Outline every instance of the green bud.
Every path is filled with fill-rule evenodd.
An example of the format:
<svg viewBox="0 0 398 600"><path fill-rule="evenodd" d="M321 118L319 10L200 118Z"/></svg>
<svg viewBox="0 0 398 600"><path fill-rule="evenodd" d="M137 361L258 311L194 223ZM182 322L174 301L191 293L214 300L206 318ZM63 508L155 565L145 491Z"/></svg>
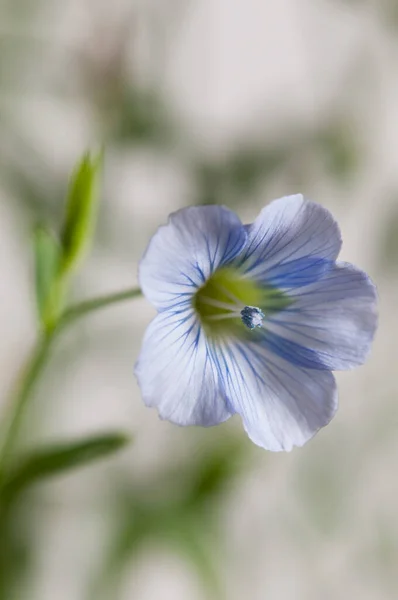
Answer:
<svg viewBox="0 0 398 600"><path fill-rule="evenodd" d="M102 162L102 152L95 155L86 153L78 165L71 179L66 207L65 219L62 234L62 272L66 273L73 269L82 257L93 236L96 218L99 195L98 184L100 170Z"/></svg>

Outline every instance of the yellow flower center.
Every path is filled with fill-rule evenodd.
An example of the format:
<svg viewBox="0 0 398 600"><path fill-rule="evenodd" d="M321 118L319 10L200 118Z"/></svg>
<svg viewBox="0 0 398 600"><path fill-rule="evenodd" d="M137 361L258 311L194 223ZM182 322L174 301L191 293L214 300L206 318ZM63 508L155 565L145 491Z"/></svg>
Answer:
<svg viewBox="0 0 398 600"><path fill-rule="evenodd" d="M245 335L252 329L263 326L262 321L270 313L281 310L291 304L292 300L280 290L270 285L261 285L255 281L244 276L238 269L231 267L225 267L215 271L212 275L193 297L193 306L207 334L214 337L229 335Z"/></svg>

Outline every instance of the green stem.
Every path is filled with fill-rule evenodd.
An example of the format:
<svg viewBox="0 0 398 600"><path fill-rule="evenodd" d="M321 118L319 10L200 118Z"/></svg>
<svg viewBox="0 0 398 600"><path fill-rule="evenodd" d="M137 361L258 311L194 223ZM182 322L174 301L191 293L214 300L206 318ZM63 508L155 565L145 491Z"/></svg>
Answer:
<svg viewBox="0 0 398 600"><path fill-rule="evenodd" d="M0 456L0 482L4 473L8 459L12 449L13 442L16 437L21 421L36 381L47 359L54 335L43 335L37 342L27 363L24 369L21 380L20 385L11 401L11 416L5 433Z"/></svg>
<svg viewBox="0 0 398 600"><path fill-rule="evenodd" d="M142 293L139 288L135 288L110 295L107 295L89 300L73 305L64 312L59 321L57 328L62 328L67 325L68 325L73 321L86 315L87 314L112 305L139 297Z"/></svg>
<svg viewBox="0 0 398 600"><path fill-rule="evenodd" d="M3 436L0 454L0 483L3 476L26 409L32 392L45 365L53 343L57 335L76 320L94 311L140 296L142 291L138 288L97 298L73 305L64 311L55 327L40 336L35 346L23 372L19 387L11 398L10 417Z"/></svg>

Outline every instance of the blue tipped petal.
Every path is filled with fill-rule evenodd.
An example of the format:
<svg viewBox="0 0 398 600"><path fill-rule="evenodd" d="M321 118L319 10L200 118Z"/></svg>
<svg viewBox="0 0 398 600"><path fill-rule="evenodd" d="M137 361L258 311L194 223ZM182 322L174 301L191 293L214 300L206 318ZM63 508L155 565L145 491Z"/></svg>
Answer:
<svg viewBox="0 0 398 600"><path fill-rule="evenodd" d="M247 234L237 215L223 206L203 206L183 209L171 215L168 224L159 228L151 240L139 268L139 281L144 294L158 310L163 310L191 296L208 278L218 267L230 263L241 251L246 242Z"/></svg>
<svg viewBox="0 0 398 600"><path fill-rule="evenodd" d="M341 247L341 235L337 224L329 212L320 205L307 201L301 194L282 198L271 203L263 209L254 223L247 226L248 241L239 261L247 275L261 281L265 281L280 288L289 288L308 284L318 280L332 267Z"/></svg>
<svg viewBox="0 0 398 600"><path fill-rule="evenodd" d="M330 371L314 371L292 364L283 358L274 354L267 348L253 342L242 342L237 341L212 349L226 393L233 408L241 415L245 429L253 442L266 449L273 451L289 451L295 446L301 446L307 441L322 427L328 424L337 409L337 393L334 377Z"/></svg>
<svg viewBox="0 0 398 600"><path fill-rule="evenodd" d="M375 287L367 275L353 266L345 263L336 263L333 269L320 281L311 285L293 291L289 294L294 300L293 304L286 309L268 319L264 336L264 342L273 352L297 365L314 369L345 370L363 364L369 352L377 325L377 296Z"/></svg>
<svg viewBox="0 0 398 600"><path fill-rule="evenodd" d="M208 353L207 344L201 327L192 313L190 306L178 311L164 311L153 320L147 329L140 354L136 364L135 371L145 404L150 407L157 407L160 417L180 425L195 425L208 426L215 425L229 418L231 414L218 384L218 375Z"/></svg>

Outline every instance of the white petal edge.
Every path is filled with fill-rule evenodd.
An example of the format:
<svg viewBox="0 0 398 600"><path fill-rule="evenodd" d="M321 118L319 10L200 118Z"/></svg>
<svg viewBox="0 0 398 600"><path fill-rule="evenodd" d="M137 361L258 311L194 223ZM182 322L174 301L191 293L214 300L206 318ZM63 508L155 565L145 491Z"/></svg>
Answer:
<svg viewBox="0 0 398 600"><path fill-rule="evenodd" d="M149 407L156 407L161 418L182 426L189 425L212 426L220 423L232 416L219 385L218 375L208 354L206 340L200 326L191 310L175 311L165 311L157 315L147 328L140 353L135 368L135 372L144 402Z"/></svg>
<svg viewBox="0 0 398 600"><path fill-rule="evenodd" d="M336 412L338 404L336 383L332 373L328 371L316 371L297 367L293 365L253 342L236 341L212 349L216 360L226 394L233 408L241 415L244 427L251 440L260 447L273 451L289 451L296 446L301 446L314 436L319 429L327 425Z"/></svg>
<svg viewBox="0 0 398 600"><path fill-rule="evenodd" d="M170 215L168 223L158 229L151 240L139 266L139 282L145 296L159 310L163 310L181 302L185 298L190 298L193 294L217 268L232 261L240 253L246 242L247 237L246 230L236 214L223 206L201 206L182 209Z"/></svg>

